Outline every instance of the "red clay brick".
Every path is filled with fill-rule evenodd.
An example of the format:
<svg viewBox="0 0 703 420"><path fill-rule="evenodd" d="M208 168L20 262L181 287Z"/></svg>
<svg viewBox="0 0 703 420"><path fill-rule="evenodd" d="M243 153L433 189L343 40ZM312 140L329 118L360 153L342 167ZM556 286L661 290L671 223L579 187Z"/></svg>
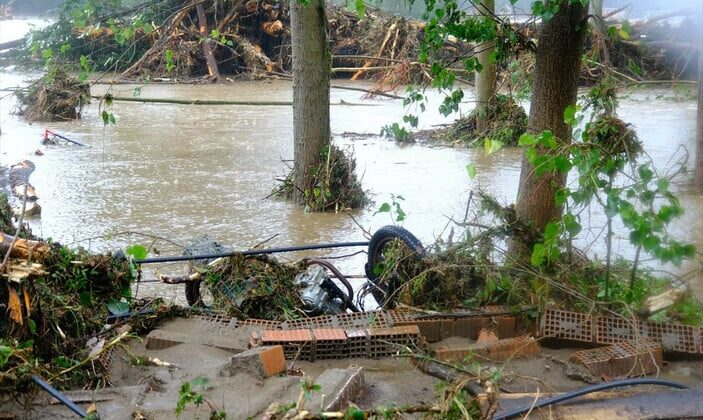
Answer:
<svg viewBox="0 0 703 420"><path fill-rule="evenodd" d="M465 317L454 319L452 331L453 336L470 338L475 340L478 336L479 332L488 324L488 320L484 317Z"/></svg>
<svg viewBox="0 0 703 420"><path fill-rule="evenodd" d="M261 348L264 350L258 353L263 369L265 377L276 375L284 371L285 370L286 362L284 354L283 347L279 345L271 346L267 348Z"/></svg>
<svg viewBox="0 0 703 420"><path fill-rule="evenodd" d="M431 342L436 342L441 340L441 336L442 320L438 319L425 319L427 320L405 321L394 324L394 326L404 326L415 325L419 328L420 334L424 337L426 341Z"/></svg>
<svg viewBox="0 0 703 420"><path fill-rule="evenodd" d="M279 345L274 346L268 346L256 347L236 355L230 358L230 362L222 372L223 376L233 376L238 373L245 372L261 378L268 377L279 374L285 370L286 361L283 347Z"/></svg>
<svg viewBox="0 0 703 420"><path fill-rule="evenodd" d="M580 351L573 353L570 358L571 362L585 366L594 375L611 379L642 376L656 372L663 366L662 345L653 340L646 339L638 342L622 342L605 347Z"/></svg>
<svg viewBox="0 0 703 420"><path fill-rule="evenodd" d="M496 335L495 331L488 329L485 329L485 328L480 331L476 341L477 344L482 344L495 342L499 340L498 335Z"/></svg>
<svg viewBox="0 0 703 420"><path fill-rule="evenodd" d="M313 338L310 330L306 329L301 329L299 330L267 330L263 331L261 335L263 343L272 342L302 342L311 341Z"/></svg>
<svg viewBox="0 0 703 420"><path fill-rule="evenodd" d="M517 318L514 316L499 316L491 318L492 322L495 323L495 329L497 334L499 338L512 338L518 336L517 329Z"/></svg>
<svg viewBox="0 0 703 420"><path fill-rule="evenodd" d="M517 357L527 357L537 355L540 351L539 345L533 337L526 336L503 339L497 341L484 343L474 343L468 346L456 347L443 347L438 349L436 355L440 360L455 362L464 360L465 358L474 356L495 361L503 361Z"/></svg>
<svg viewBox="0 0 703 420"><path fill-rule="evenodd" d="M420 335L420 331L417 325L405 325L407 326L402 326L387 328L372 328L368 329L369 333L372 337L377 336L402 335Z"/></svg>
<svg viewBox="0 0 703 420"><path fill-rule="evenodd" d="M324 340L339 340L343 341L347 339L347 336L344 330L336 328L334 329L328 328L330 329L314 329L313 334L314 338L319 341Z"/></svg>

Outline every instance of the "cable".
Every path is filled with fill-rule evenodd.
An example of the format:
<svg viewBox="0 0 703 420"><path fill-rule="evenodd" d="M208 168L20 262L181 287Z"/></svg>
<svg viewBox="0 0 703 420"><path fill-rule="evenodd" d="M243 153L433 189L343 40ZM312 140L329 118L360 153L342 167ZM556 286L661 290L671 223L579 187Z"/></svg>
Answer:
<svg viewBox="0 0 703 420"><path fill-rule="evenodd" d="M241 251L232 251L217 253L198 255L170 256L157 257L141 259L136 259L132 262L136 264L143 264L188 261L210 259L235 256L239 255L244 256L269 254L310 250L334 248L364 246L368 246L368 240L361 242L347 242L307 245L286 247L262 249L257 249Z"/></svg>
<svg viewBox="0 0 703 420"><path fill-rule="evenodd" d="M650 378L636 378L634 379L624 379L590 386L582 388L540 401L540 402L502 414L497 414L492 420L507 420L524 414L533 409L537 409L561 403L587 394L625 386L642 385L658 385L670 387L678 389L688 389L688 386L677 382L666 380Z"/></svg>
<svg viewBox="0 0 703 420"><path fill-rule="evenodd" d="M82 418L86 418L88 415L84 410L71 400L59 391L50 385L37 375L32 375L31 378L35 383L57 400L68 408L77 415Z"/></svg>

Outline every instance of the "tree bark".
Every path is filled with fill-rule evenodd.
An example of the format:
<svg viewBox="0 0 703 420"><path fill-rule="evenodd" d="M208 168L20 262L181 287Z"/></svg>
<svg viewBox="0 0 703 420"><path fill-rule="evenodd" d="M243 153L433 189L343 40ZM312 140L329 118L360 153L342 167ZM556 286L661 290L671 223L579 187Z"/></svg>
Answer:
<svg viewBox="0 0 703 420"><path fill-rule="evenodd" d="M476 48L478 52L478 60L483 69L479 72L476 72L476 93L477 107L479 111L477 118L477 132L483 132L486 128L486 121L485 112L480 112L487 107L493 99L495 94L496 76L496 66L495 59L491 57L495 50L495 41L479 44ZM482 0L477 8L478 12L485 16L491 18L495 11L495 0Z"/></svg>
<svg viewBox="0 0 703 420"><path fill-rule="evenodd" d="M703 187L703 8L701 8L698 25L699 31L698 54L698 93L697 116L697 141L696 164L696 177L695 175L696 183L699 187Z"/></svg>
<svg viewBox="0 0 703 420"><path fill-rule="evenodd" d="M207 64L209 76L214 80L219 79L219 73L216 61L213 55L209 37L207 18L202 4L198 4L196 7L198 17L200 37L202 38L203 52Z"/></svg>
<svg viewBox="0 0 703 420"><path fill-rule="evenodd" d="M527 131L536 134L549 129L562 143L570 143L572 131L570 126L564 122L564 109L576 103L581 61L587 27L587 9L578 3L567 6L563 5L555 16L544 25L538 41L531 106ZM538 177L534 172L534 168L523 155L516 207L517 217L538 232L542 232L548 223L559 218L563 209L555 204L555 193L565 185L566 178L564 174L545 174ZM519 244L514 241L511 247L513 256L521 261L528 257L533 244Z"/></svg>
<svg viewBox="0 0 703 420"><path fill-rule="evenodd" d="M290 6L292 46L293 88L294 161L293 181L296 188L296 202L303 203L306 191L312 194L314 179L312 169L321 164L321 152L330 145L330 116L329 112L330 72L331 60L326 38L326 27L325 4L323 0L310 0L306 6L299 1L292 1Z"/></svg>

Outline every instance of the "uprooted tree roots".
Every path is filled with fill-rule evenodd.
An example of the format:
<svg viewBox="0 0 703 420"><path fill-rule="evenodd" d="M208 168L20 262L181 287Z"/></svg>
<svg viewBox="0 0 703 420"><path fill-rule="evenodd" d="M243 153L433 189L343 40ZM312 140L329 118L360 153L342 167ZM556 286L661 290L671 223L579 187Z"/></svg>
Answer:
<svg viewBox="0 0 703 420"><path fill-rule="evenodd" d="M29 86L27 91L17 91L19 103L19 114L29 121L62 121L79 119L83 106L89 103L90 95L90 88L88 84L80 81L68 75L65 71L55 68L46 75Z"/></svg>
<svg viewBox="0 0 703 420"><path fill-rule="evenodd" d="M320 165L310 170L313 176L312 189L300 192L295 184L294 179L295 174L292 170L286 178L282 180L282 185L273 192L274 197L292 200L301 195L303 196L304 204L309 211L337 211L362 207L367 202L365 193L355 174L356 160L352 157L347 157L342 150L332 144L323 150L320 159Z"/></svg>

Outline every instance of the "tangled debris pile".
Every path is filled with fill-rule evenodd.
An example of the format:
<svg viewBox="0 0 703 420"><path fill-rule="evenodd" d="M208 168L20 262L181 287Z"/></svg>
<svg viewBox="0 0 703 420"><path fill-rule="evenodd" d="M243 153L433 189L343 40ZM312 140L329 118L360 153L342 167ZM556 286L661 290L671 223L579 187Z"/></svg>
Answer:
<svg viewBox="0 0 703 420"><path fill-rule="evenodd" d="M146 3L135 10L108 4L98 5L89 13L77 4L66 3L56 23L33 34L31 39L38 47L31 51L61 50L61 58L76 63L86 63L87 58L96 71L119 70L127 78L173 78L183 81L202 77L217 78L219 74L250 74L290 72L292 63L291 57L290 18L287 2L260 1L254 0L186 2L170 0L164 2ZM356 13L337 6L331 6L327 9L329 50L335 57L332 62L335 74L348 74L358 78L380 73L386 86L399 86L422 76L417 61L424 22L391 15L368 6L362 19Z"/></svg>
<svg viewBox="0 0 703 420"><path fill-rule="evenodd" d="M312 191L304 191L304 199L306 207L311 211L342 211L348 209L354 209L362 207L367 201L366 195L355 173L356 162L353 156L347 157L341 149L333 144L323 149L321 159L322 164L311 171L314 176ZM294 199L297 195L297 187L294 182L294 171L292 171L281 181L281 185L272 192L273 196L288 199Z"/></svg>
<svg viewBox="0 0 703 420"><path fill-rule="evenodd" d="M28 121L63 121L79 119L84 105L90 103L90 87L88 83L82 82L67 74L64 70L54 66L50 72L30 85L26 91L17 91L19 106L18 113Z"/></svg>
<svg viewBox="0 0 703 420"><path fill-rule="evenodd" d="M487 105L482 108L476 108L467 116L456 121L448 128L433 136L453 144L459 144L470 147L481 146L484 139L489 138L494 141L498 141L505 146L517 146L519 138L526 131L528 118L523 108L511 96L499 94ZM478 131L477 118L485 118L485 130Z"/></svg>
<svg viewBox="0 0 703 420"><path fill-rule="evenodd" d="M110 255L90 255L82 251L74 252L58 245L32 241L27 241L26 248L19 243L13 249L13 255L23 259L9 259L6 287L0 287L0 299L10 315L0 320L0 367L3 373L0 377L0 389L18 391L25 390L33 373L49 378L62 387L97 384L104 369L97 360L103 348L86 349L86 339L101 334L102 345L117 334L113 331L104 329L108 313L108 306L118 304L121 298L129 295L131 283L133 279L127 259L117 259ZM91 369L81 366L89 362Z"/></svg>
<svg viewBox="0 0 703 420"><path fill-rule="evenodd" d="M298 318L303 314L295 308L301 307L300 297L294 281L296 274L302 271L302 266L285 264L265 255L259 256L236 256L221 259L210 265L198 269L204 284L212 295L212 309L224 313L244 319L254 318L270 320L284 320Z"/></svg>

